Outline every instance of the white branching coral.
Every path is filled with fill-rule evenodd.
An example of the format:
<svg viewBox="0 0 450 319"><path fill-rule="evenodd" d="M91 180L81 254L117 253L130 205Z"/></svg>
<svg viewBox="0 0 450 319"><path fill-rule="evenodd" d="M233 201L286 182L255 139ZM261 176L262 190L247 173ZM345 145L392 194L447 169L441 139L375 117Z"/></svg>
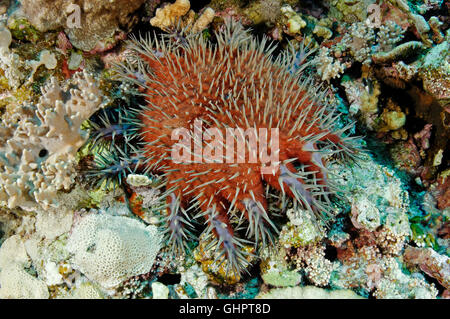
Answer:
<svg viewBox="0 0 450 319"><path fill-rule="evenodd" d="M336 60L331 56L332 52L326 47L322 47L319 52L319 54L316 58L317 68L318 73L323 81L328 81L331 79L339 77L346 69L346 65Z"/></svg>
<svg viewBox="0 0 450 319"><path fill-rule="evenodd" d="M73 267L79 270L90 279L95 281L105 288L110 288L116 286L127 279L150 271L161 245L161 234L157 231L157 227L152 225L146 227L143 223L128 217L90 214L82 219L74 228L68 242L67 249L73 256Z"/></svg>
<svg viewBox="0 0 450 319"><path fill-rule="evenodd" d="M102 93L91 76L86 73L80 73L74 76L73 83L74 87L65 92L54 77L42 91L42 96L36 107L22 107L12 120L0 124L0 199L0 205L6 205L11 209L19 206L27 211L34 208L37 201L44 209L56 205L54 198L58 190L68 190L74 182L74 169L77 150L83 145L87 138L87 133L81 129L81 124L100 108L102 103Z"/></svg>

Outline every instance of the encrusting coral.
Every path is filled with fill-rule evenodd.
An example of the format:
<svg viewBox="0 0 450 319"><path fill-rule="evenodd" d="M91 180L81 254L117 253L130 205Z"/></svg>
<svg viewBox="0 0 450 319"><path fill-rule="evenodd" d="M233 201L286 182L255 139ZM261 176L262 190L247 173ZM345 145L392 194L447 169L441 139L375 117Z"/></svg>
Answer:
<svg viewBox="0 0 450 319"><path fill-rule="evenodd" d="M15 235L8 238L2 245L0 251L0 298L18 298L37 299L48 298L49 294L46 284L41 280L30 274L26 270L30 265L30 259L26 252L24 244L19 235Z"/></svg>

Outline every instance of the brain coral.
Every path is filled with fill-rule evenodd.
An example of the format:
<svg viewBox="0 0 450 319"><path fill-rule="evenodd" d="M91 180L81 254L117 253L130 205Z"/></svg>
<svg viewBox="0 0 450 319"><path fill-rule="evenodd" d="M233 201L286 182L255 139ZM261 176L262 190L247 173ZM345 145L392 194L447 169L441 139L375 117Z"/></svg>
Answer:
<svg viewBox="0 0 450 319"><path fill-rule="evenodd" d="M146 226L131 218L121 216L99 215L87 215L74 228L68 242L67 248L73 255L72 265L90 279L95 281L105 288L114 287L130 277L149 272L160 248L161 237L155 226Z"/></svg>
<svg viewBox="0 0 450 319"><path fill-rule="evenodd" d="M288 197L313 215L321 217L329 212L329 194L334 192L327 178L324 156L339 152L354 154L352 138L343 135L353 124L336 130L335 123L339 115L324 102L326 93L311 78L302 75L305 65L298 67L296 56L287 51L276 58L271 55L274 49L265 39L257 41L240 24L228 22L222 32L215 34L216 44L207 41L201 34L168 36L160 40L145 39L133 41L128 61L117 67L123 80L130 80L140 86L146 104L137 117L129 120L140 125L141 150L139 154L146 170L166 178L165 191L167 205L166 232L175 253L182 252L192 233L190 212L198 211L197 217L204 217L208 225L204 237L212 240L211 247L216 247L222 260L227 260L227 268L238 274L248 263L246 257L248 252L241 248L252 239L256 245L261 241L263 246L272 241L272 230L276 228L268 213L270 199L276 196L278 200L276 207L284 207ZM181 146L173 134L178 131L196 144L182 144L182 160L173 157L174 151ZM251 132L260 132L271 142L258 150L251 136ZM247 221L245 240L234 230L232 218ZM198 141L196 133L198 128L211 129L215 132ZM224 143L217 140L226 136L231 140L232 148L227 140L226 157L220 150ZM264 154L279 157L268 166Z"/></svg>

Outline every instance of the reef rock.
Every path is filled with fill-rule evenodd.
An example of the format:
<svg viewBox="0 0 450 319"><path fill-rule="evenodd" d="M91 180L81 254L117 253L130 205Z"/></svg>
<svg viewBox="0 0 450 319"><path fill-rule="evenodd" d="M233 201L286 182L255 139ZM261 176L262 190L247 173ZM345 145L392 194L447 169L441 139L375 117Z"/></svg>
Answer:
<svg viewBox="0 0 450 319"><path fill-rule="evenodd" d="M137 0L133 1L123 0L111 0L107 1L97 0L86 0L78 1L75 5L72 0L20 0L22 5L21 9L23 13L38 30L43 32L63 28L74 46L85 51L98 50L101 52L102 48L108 47L107 43L115 42L117 37L122 31L127 29L137 21L131 14L144 4L145 0Z"/></svg>

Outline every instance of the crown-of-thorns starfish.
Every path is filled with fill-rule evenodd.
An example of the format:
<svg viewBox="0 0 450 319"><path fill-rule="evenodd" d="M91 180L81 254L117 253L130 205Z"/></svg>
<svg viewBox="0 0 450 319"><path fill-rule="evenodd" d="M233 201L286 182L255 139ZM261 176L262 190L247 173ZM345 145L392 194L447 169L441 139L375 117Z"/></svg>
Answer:
<svg viewBox="0 0 450 319"><path fill-rule="evenodd" d="M140 126L139 134L141 141L140 154L144 160L147 171L164 176L167 213L165 220L167 238L175 253L183 252L192 235L193 220L202 216L208 225L205 231L214 240L212 246L220 251L219 256L233 273L240 273L248 264L243 246L251 240L258 249L272 242L272 233L276 228L269 215L268 197L278 193L282 199L291 198L294 202L317 216L329 213L330 195L335 192L327 179L327 172L323 159L325 154L340 152L353 155L356 151L353 138L343 135L352 125L339 129L334 128L339 115L325 106L325 92L309 77L302 76L303 67L298 67L298 56L287 51L276 58L272 56L274 48L266 39L257 41L238 23L227 22L223 31L216 34L217 44L210 43L200 34L187 36L181 41L175 41L169 35L160 39L133 39L130 44L131 55L116 69L122 79L133 82L139 86L146 104L134 121ZM248 162L253 147L245 137L247 151L244 163L230 163L224 155L222 162L178 162L170 156L177 141L172 139L173 131L182 127L194 132L194 124L200 122L204 128L215 128L225 137L227 128L279 130L278 151L269 143L268 152L278 152L279 162L276 170L262 173L263 164L260 159L253 163ZM230 220L232 216L245 221L247 231L244 239L239 237ZM195 144L184 150L195 156ZM205 149L212 143L204 140L200 144ZM232 154L237 157L237 147Z"/></svg>

